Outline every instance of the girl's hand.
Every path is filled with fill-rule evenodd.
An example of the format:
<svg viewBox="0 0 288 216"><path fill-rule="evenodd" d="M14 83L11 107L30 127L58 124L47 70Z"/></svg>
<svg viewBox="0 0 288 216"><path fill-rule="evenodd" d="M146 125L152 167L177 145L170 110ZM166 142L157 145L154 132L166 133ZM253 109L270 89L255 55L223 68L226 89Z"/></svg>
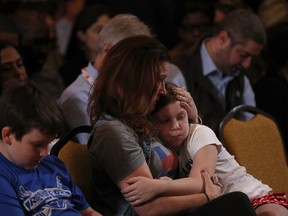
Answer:
<svg viewBox="0 0 288 216"><path fill-rule="evenodd" d="M186 110L188 114L189 119L192 120L193 123L199 123L198 120L198 111L195 103L192 97L188 91L183 87L179 88L175 87L174 89L173 87L173 92L177 95L177 99L181 102L181 104Z"/></svg>
<svg viewBox="0 0 288 216"><path fill-rule="evenodd" d="M208 172L205 170L201 171L201 173L203 178L205 190L205 192L208 196L210 201L220 196L221 192L221 187L217 184L213 183Z"/></svg>
<svg viewBox="0 0 288 216"><path fill-rule="evenodd" d="M157 187L158 189L157 183L159 182L160 184L160 181L156 179L151 179L146 177L138 176L139 177L135 177L125 180L125 182L130 185L121 190L121 192L125 198L131 205L135 206L140 205L154 198L158 194Z"/></svg>

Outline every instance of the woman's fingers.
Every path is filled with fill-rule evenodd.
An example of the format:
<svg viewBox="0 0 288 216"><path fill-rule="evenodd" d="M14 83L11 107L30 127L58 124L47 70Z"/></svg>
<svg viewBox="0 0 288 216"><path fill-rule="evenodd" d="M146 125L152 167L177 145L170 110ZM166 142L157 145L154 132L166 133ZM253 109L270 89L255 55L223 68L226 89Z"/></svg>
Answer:
<svg viewBox="0 0 288 216"><path fill-rule="evenodd" d="M219 181L217 174L214 174L211 178L212 182L216 185L217 185L222 188L223 186Z"/></svg>
<svg viewBox="0 0 288 216"><path fill-rule="evenodd" d="M189 119L193 121L191 122L198 122L198 111L195 103L190 93L183 87L181 88L173 88L174 95L175 93L177 98L181 103L181 104L186 111L187 111Z"/></svg>
<svg viewBox="0 0 288 216"><path fill-rule="evenodd" d="M217 185L214 184L211 179L209 173L205 170L201 171L201 172L204 182L205 191L209 198L211 200L219 196L221 192L221 188Z"/></svg>

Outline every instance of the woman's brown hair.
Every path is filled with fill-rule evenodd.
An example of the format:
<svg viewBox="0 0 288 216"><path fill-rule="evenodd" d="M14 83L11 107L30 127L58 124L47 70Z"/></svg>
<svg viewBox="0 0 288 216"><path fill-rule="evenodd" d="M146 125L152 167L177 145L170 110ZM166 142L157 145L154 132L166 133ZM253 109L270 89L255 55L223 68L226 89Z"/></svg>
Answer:
<svg viewBox="0 0 288 216"><path fill-rule="evenodd" d="M88 108L91 124L94 125L100 117L101 113L106 113L114 117L128 125L139 134L145 136L149 136L153 134L154 128L147 118L150 111L151 101L157 90L161 81L160 72L164 62L170 61L167 48L157 40L151 37L142 35L138 35L123 39L116 44L109 50L104 59L101 67L99 71L99 75L92 88L93 88L89 101Z"/></svg>

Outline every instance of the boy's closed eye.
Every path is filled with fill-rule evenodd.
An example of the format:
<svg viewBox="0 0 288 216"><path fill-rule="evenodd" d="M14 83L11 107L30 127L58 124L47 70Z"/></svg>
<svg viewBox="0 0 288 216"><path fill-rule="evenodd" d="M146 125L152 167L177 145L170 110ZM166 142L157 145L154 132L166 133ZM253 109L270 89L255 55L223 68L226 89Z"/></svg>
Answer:
<svg viewBox="0 0 288 216"><path fill-rule="evenodd" d="M39 149L48 148L49 143L45 142L31 142L31 144L34 148Z"/></svg>

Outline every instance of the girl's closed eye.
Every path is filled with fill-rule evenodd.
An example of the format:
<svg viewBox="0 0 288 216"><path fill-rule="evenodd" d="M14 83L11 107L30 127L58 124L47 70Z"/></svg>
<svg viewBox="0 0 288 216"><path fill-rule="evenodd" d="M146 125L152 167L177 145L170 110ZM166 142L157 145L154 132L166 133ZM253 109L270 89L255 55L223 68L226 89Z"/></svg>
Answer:
<svg viewBox="0 0 288 216"><path fill-rule="evenodd" d="M179 120L183 120L185 118L185 114L180 114L182 115L179 115L177 119Z"/></svg>
<svg viewBox="0 0 288 216"><path fill-rule="evenodd" d="M164 118L163 119L159 119L158 118L157 123L163 124L165 124L169 123L170 120L168 118Z"/></svg>
<svg viewBox="0 0 288 216"><path fill-rule="evenodd" d="M189 117L187 115L187 111L184 109L180 109L182 110L178 113L177 118L178 120L183 119L186 117Z"/></svg>

